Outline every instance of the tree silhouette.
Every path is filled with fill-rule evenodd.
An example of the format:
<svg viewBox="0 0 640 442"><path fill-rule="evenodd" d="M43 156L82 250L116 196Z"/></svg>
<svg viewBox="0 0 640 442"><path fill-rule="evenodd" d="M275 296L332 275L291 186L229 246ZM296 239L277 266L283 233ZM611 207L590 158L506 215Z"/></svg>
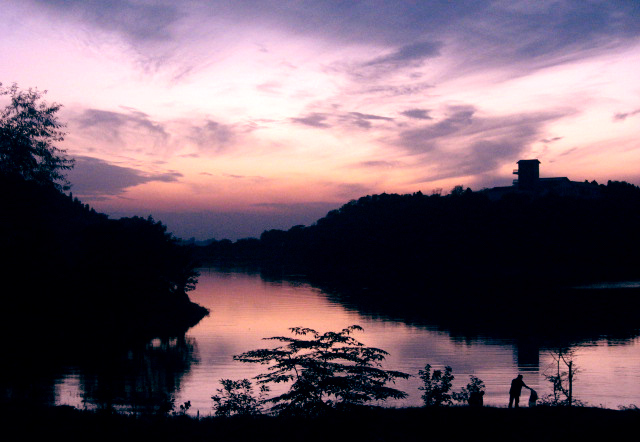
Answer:
<svg viewBox="0 0 640 442"><path fill-rule="evenodd" d="M444 372L441 370L435 370L431 374L431 365L427 364L424 370L419 370L419 376L423 382L423 386L418 388L425 392L422 396L425 406L434 406L451 405L453 397L450 391L452 387L452 382L454 378L451 367L446 365Z"/></svg>
<svg viewBox="0 0 640 442"><path fill-rule="evenodd" d="M553 393L542 399L544 403L555 406L566 406L570 407L574 405L582 406L582 402L573 397L573 382L577 374L580 370L575 366L575 350L564 348L557 348L549 352L553 359L557 369L554 375L545 374L546 379L553 385ZM566 367L566 371L562 370Z"/></svg>
<svg viewBox="0 0 640 442"><path fill-rule="evenodd" d="M362 404L374 400L401 399L407 396L405 392L385 386L399 378L408 378L409 374L381 369L380 363L388 353L380 349L367 347L349 335L356 331L362 331L361 327L354 325L337 332L328 332L321 334L312 329L297 327L289 329L296 335L310 338L273 337L265 339L281 341L287 344L271 349L258 349L234 356L235 360L251 363L272 364L266 373L261 374L256 377L258 384L292 382L289 391L266 401L276 404L271 411L288 414L317 414L332 408L342 408L349 405Z"/></svg>
<svg viewBox="0 0 640 442"><path fill-rule="evenodd" d="M454 392L452 395L453 400L462 403L467 403L471 406L483 406L483 397L485 393L485 385L483 381L476 376L470 375L470 382L458 392Z"/></svg>
<svg viewBox="0 0 640 442"><path fill-rule="evenodd" d="M265 385L261 385L259 396L255 396L253 390L253 386L248 379L244 379L237 381L226 379L219 380L223 388L216 390L217 394L211 397L214 403L215 415L220 416L245 415L256 415L262 413L262 407L263 397L270 389Z"/></svg>
<svg viewBox="0 0 640 442"><path fill-rule="evenodd" d="M48 185L52 185L58 189L66 190L70 187L62 171L73 168L74 160L64 157L66 151L54 146L64 140L64 123L58 122L57 113L62 106L55 103L50 104L42 100L42 96L46 93L30 88L26 91L20 90L15 82L11 87L4 88L0 82L0 96L8 96L11 100L0 112L0 173L11 175L18 175L25 179Z"/></svg>

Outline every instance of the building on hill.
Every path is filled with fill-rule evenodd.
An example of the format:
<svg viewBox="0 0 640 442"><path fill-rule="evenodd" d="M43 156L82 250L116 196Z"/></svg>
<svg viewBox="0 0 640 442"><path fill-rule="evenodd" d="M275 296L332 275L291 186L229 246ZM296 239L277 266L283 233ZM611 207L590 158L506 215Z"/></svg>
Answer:
<svg viewBox="0 0 640 442"><path fill-rule="evenodd" d="M600 196L600 188L595 182L589 183L588 181L582 182L571 181L566 177L560 177L540 178L539 169L540 162L538 159L518 160L518 168L512 172L519 177L513 181L513 186L496 187L482 191L492 200L497 200L501 198L505 195L514 193L521 194L525 194L538 197L553 194L561 196L569 196L583 198L596 198Z"/></svg>
<svg viewBox="0 0 640 442"><path fill-rule="evenodd" d="M519 160L517 163L519 168L513 171L513 175L518 175L518 179L513 181L513 185L517 187L519 191L534 191L539 185L540 178L539 177L539 167L540 161L536 159L531 160Z"/></svg>

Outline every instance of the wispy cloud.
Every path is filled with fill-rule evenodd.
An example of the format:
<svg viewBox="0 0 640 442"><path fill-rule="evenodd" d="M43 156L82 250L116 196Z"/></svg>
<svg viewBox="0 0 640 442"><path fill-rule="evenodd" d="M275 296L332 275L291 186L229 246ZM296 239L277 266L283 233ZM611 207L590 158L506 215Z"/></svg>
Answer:
<svg viewBox="0 0 640 442"><path fill-rule="evenodd" d="M374 160L369 161L364 161L356 164L352 167L366 168L387 169L397 167L403 164L399 161L394 161Z"/></svg>
<svg viewBox="0 0 640 442"><path fill-rule="evenodd" d="M53 0L35 0L35 2L49 8L49 10L64 14L92 24L107 31L120 33L133 42L140 43L148 41L167 41L171 35L171 28L183 15L177 5L171 2L160 1L156 2L144 2L125 0L67 0L63 1Z"/></svg>
<svg viewBox="0 0 640 442"><path fill-rule="evenodd" d="M304 116L291 118L292 122L308 126L320 128L327 128L331 126L327 123L328 115L323 113L311 113Z"/></svg>
<svg viewBox="0 0 640 442"><path fill-rule="evenodd" d="M224 173L223 176L234 180L239 180L252 182L257 183L261 183L265 182L270 181L268 178L260 176L251 176L234 174Z"/></svg>
<svg viewBox="0 0 640 442"><path fill-rule="evenodd" d="M118 112L95 109L86 109L79 116L75 118L73 122L79 130L93 134L96 137L114 143L125 144L125 133L132 131L138 133L144 133L156 142L166 142L169 136L163 124L154 121L145 113L129 108L124 108L125 112Z"/></svg>
<svg viewBox="0 0 640 442"><path fill-rule="evenodd" d="M236 140L236 132L232 126L224 124L211 120L206 120L200 125L194 125L190 127L188 137L198 146L204 151L215 152L219 152L224 150L233 144Z"/></svg>
<svg viewBox="0 0 640 442"><path fill-rule="evenodd" d="M140 170L111 163L94 157L75 156L76 166L67 174L73 185L72 190L76 195L88 200L94 201L113 196L121 195L126 189L143 184L155 181L160 182L177 182L184 174L172 170L159 173L151 173Z"/></svg>
<svg viewBox="0 0 640 442"><path fill-rule="evenodd" d="M372 121L393 121L393 118L371 114L366 114L358 112L349 112L341 117L341 118L360 128L369 129L373 126Z"/></svg>
<svg viewBox="0 0 640 442"><path fill-rule="evenodd" d="M281 212L293 212L316 211L320 210L323 214L332 209L335 208L335 203L325 202L311 202L289 203L282 203L270 202L268 203L257 203L252 205L253 207L275 209Z"/></svg>
<svg viewBox="0 0 640 442"><path fill-rule="evenodd" d="M457 106L450 108L450 114L435 123L401 131L398 144L408 153L414 156L419 163L429 165L431 170L430 175L424 175L417 182L428 182L457 177L480 175L494 172L504 164L512 163L527 153L534 143L538 142L547 125L575 112L569 109L552 110L545 112L539 112L498 116L480 116L478 110L469 106Z"/></svg>
<svg viewBox="0 0 640 442"><path fill-rule="evenodd" d="M638 109L630 112L620 113L616 113L613 118L614 121L623 121L630 117L640 114L640 109Z"/></svg>
<svg viewBox="0 0 640 442"><path fill-rule="evenodd" d="M473 116L476 110L473 106L454 106L449 109L449 115L445 118L435 123L416 127L402 131L399 135L401 145L410 151L416 153L421 153L431 150L434 146L433 141L445 137L459 134L473 126Z"/></svg>
<svg viewBox="0 0 640 442"><path fill-rule="evenodd" d="M364 67L385 67L389 68L419 63L428 58L436 57L440 55L440 50L443 46L441 42L424 41L405 45L385 55L377 57L368 61L363 64Z"/></svg>
<svg viewBox="0 0 640 442"><path fill-rule="evenodd" d="M194 56L180 57L185 48L197 46L204 41L223 40L229 27L237 30L274 29L283 34L327 41L338 46L347 44L368 45L379 48L381 54L363 62L366 67L395 67L418 63L445 53L450 48L461 50L466 47L465 62L471 68L484 64L504 67L518 63L540 64L543 58L550 62L564 61L569 54L579 57L594 51L607 50L613 45L624 44L640 35L640 16L636 1L587 2L574 0L527 2L504 0L493 1L461 0L454 2L390 2L386 0L373 0L369 2L320 2L312 0L265 0L258 3L250 1L192 0L185 2L160 1L144 2L129 0L31 0L52 19L62 16L78 21L82 27L96 28L119 35L144 57L166 63L167 59L176 59L186 68L176 70L174 77L184 76L194 68ZM211 54L195 51L204 59Z"/></svg>
<svg viewBox="0 0 640 442"><path fill-rule="evenodd" d="M106 152L133 151L150 155L161 154L168 158L175 154L181 158L197 158L203 156L218 155L232 151L244 138L244 136L258 127L252 123L223 123L210 118L196 119L175 118L159 121L145 113L132 108L121 106L122 111L116 111L96 109L85 109L71 119L71 123L74 133L81 136L99 150Z"/></svg>
<svg viewBox="0 0 640 442"><path fill-rule="evenodd" d="M54 100L65 104L69 132L64 147L81 155L71 178L76 194L82 189L95 198L143 195L150 200L131 201L131 205L166 207L178 200L182 207L247 207L259 198L284 204L302 198L298 183L305 181L319 198L335 201L382 189L389 192L413 191L416 183L440 181L436 187L446 187L455 180L494 182L500 177L510 180L506 164L533 153L573 170L591 162L606 171L625 171L638 154L615 154L636 148L638 105L633 96L640 38L640 4L636 1L526 0L391 2L387 0L354 1L276 0L253 1L175 0L6 0L2 4L6 24L0 31L0 75L7 81L49 89ZM151 186L126 193L126 189L151 182L182 182L157 201ZM252 180L274 179L257 192ZM213 184L225 186L229 192L211 192ZM283 177L294 169L296 180Z"/></svg>
<svg viewBox="0 0 640 442"><path fill-rule="evenodd" d="M302 115L304 116L291 118L291 122L317 128L327 129L339 127L356 127L362 129L368 129L372 128L375 122L392 122L393 118L380 115L357 112L352 112L332 111L332 113L326 112L313 112Z"/></svg>
<svg viewBox="0 0 640 442"><path fill-rule="evenodd" d="M429 120L433 119L429 114L430 111L425 109L410 109L405 111L401 112L401 114L407 117L415 119L425 120Z"/></svg>
<svg viewBox="0 0 640 442"><path fill-rule="evenodd" d="M417 81L410 79L394 84L390 84L387 79L380 81L369 79L363 83L361 81L362 79L359 75L349 90L350 94L365 96L374 96L382 99L398 97L409 97L423 94L430 89L435 87L433 83L421 81Z"/></svg>

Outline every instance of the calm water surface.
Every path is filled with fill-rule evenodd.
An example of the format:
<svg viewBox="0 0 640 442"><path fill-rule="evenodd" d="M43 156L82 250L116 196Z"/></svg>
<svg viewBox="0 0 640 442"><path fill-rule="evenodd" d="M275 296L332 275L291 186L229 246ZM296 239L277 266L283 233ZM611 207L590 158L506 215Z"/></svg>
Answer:
<svg viewBox="0 0 640 442"><path fill-rule="evenodd" d="M551 392L550 384L543 375L553 374L555 366L552 356L544 349L529 348L512 340L480 337L469 340L453 338L446 332L427 327L411 326L398 321L363 316L356 310L330 300L328 295L309 285L290 282L266 282L258 275L202 269L197 289L189 294L192 300L210 309L212 313L187 333L187 340L192 346L192 364L173 385L176 406L190 400L193 414L208 415L213 413L211 396L220 388L219 379L252 378L266 367L232 361L232 356L250 350L274 345L272 341L262 341L265 337L289 335L288 328L298 326L309 327L321 332L338 330L357 323L365 329L354 336L367 345L384 349L390 353L383 365L386 369L398 370L415 375L412 379L399 381L396 387L408 393L409 397L401 401L387 402L388 406L418 406L422 405L418 371L428 363L436 369L451 366L455 375L454 390L458 390L469 381L469 375L475 375L486 383L485 404L506 406L510 381L519 373L523 373L525 382L543 396ZM590 405L614 408L640 403L640 341L638 337L621 341L611 341L604 338L575 347L575 363L579 371L574 383L574 397ZM81 374L70 372L57 385L57 402L81 407L83 386L87 383ZM524 392L523 403L529 395Z"/></svg>

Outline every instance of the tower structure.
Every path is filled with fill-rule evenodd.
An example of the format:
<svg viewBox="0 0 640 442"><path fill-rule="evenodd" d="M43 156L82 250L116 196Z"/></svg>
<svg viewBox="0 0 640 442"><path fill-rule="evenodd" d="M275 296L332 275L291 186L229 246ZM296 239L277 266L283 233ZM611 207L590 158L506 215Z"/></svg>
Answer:
<svg viewBox="0 0 640 442"><path fill-rule="evenodd" d="M519 191L531 191L535 190L539 182L539 167L540 161L536 159L529 160L521 160L517 161L518 169L513 171L514 175L518 175L518 179L514 181L514 185L517 185Z"/></svg>

